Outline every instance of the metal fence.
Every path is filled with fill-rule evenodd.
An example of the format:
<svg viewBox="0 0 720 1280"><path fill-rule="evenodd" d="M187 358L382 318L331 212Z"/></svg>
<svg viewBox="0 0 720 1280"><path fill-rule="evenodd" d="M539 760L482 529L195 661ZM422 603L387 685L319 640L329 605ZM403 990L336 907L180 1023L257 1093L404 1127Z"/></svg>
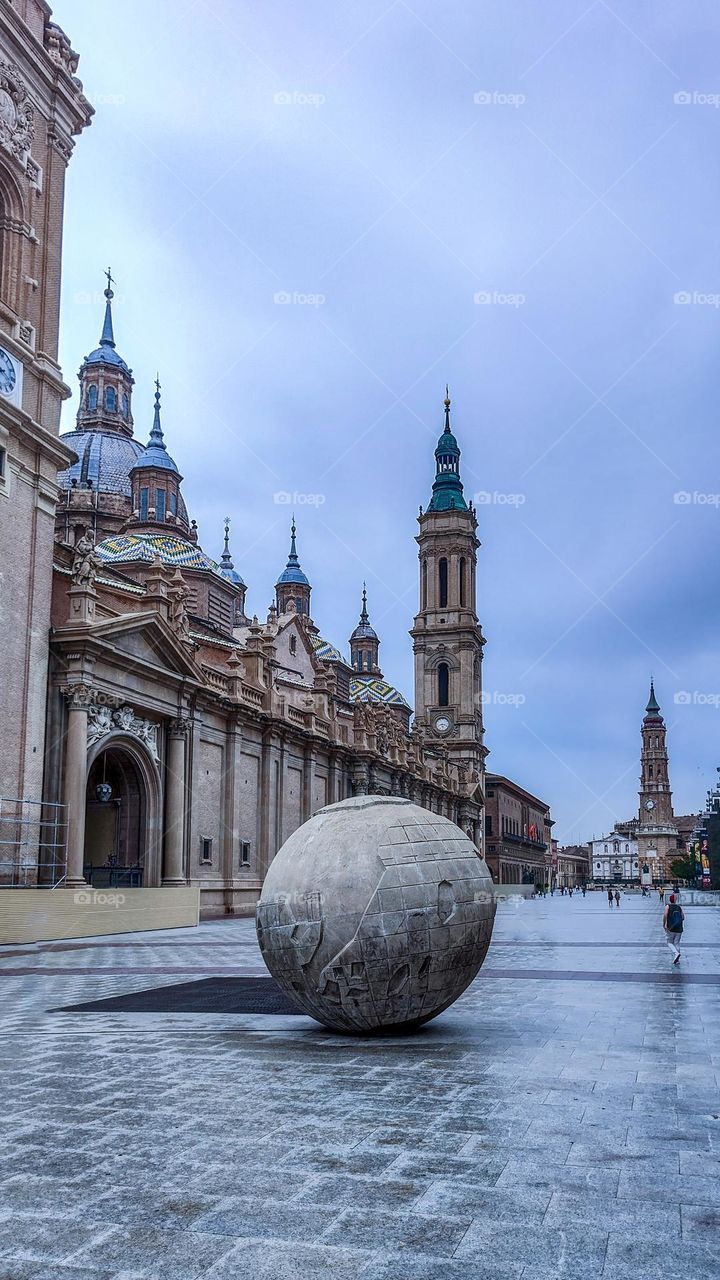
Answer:
<svg viewBox="0 0 720 1280"><path fill-rule="evenodd" d="M66 844L67 826L66 805L57 803L47 803L15 798L0 798L0 888L54 888L64 880L66 873Z"/></svg>

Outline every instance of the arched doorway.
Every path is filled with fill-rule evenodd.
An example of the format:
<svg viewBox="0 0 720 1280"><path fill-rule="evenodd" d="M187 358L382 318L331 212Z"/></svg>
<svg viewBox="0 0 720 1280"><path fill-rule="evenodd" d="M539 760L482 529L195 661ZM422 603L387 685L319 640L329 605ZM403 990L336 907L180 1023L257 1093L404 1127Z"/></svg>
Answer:
<svg viewBox="0 0 720 1280"><path fill-rule="evenodd" d="M120 735L111 735L98 743L88 759L84 861L84 878L96 888L156 886L160 884L159 829L159 785L156 771L139 743L129 742Z"/></svg>

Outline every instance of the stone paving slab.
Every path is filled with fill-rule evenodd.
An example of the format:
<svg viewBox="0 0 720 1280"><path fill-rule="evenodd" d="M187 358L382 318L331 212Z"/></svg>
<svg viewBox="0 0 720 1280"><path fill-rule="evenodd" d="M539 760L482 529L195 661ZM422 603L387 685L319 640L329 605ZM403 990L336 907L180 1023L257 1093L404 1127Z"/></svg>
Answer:
<svg viewBox="0 0 720 1280"><path fill-rule="evenodd" d="M0 1206L0 1280L263 1280L559 1280L651 1280L676 1271L686 1280L720 1275L720 1011L713 984L686 979L720 976L720 912L689 908L681 975L672 972L660 925L660 903L627 896L619 913L588 896L500 905L487 970L452 1009L411 1038L345 1039L302 1017L207 1014L55 1013L56 1007L185 982L195 975L263 973L250 920L213 922L192 930L9 948L0 952Z"/></svg>

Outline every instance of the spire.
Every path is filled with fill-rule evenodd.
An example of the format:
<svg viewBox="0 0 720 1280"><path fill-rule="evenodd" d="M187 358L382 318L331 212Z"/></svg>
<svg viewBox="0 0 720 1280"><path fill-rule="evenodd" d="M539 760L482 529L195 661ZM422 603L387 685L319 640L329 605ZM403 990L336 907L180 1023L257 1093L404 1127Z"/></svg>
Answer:
<svg viewBox="0 0 720 1280"><path fill-rule="evenodd" d="M276 585L284 583L296 583L309 587L309 582L300 565L296 544L296 522L293 514L291 526L291 536L290 549L286 566Z"/></svg>
<svg viewBox="0 0 720 1280"><path fill-rule="evenodd" d="M221 557L221 561L223 569L232 570L234 566L229 547L229 540L230 518L226 516L224 524L224 549Z"/></svg>
<svg viewBox="0 0 720 1280"><path fill-rule="evenodd" d="M380 673L378 661L379 641L377 634L370 623L367 605L367 595L366 584L363 582L362 604L359 622L350 638L351 664L358 673L370 673L376 676Z"/></svg>
<svg viewBox="0 0 720 1280"><path fill-rule="evenodd" d="M114 349L115 345L113 329L111 304L114 294L111 286L115 282L112 277L110 268L106 272L107 282L107 286L104 292L106 303L104 322L100 342L100 346L108 346Z"/></svg>
<svg viewBox="0 0 720 1280"><path fill-rule="evenodd" d="M153 446L166 451L161 423L160 409L161 407L161 385L159 381L159 374L156 374L155 385L155 393L153 423L147 447Z"/></svg>
<svg viewBox="0 0 720 1280"><path fill-rule="evenodd" d="M245 589L245 584L241 576L235 569L229 545L230 518L226 516L224 522L224 549L221 556L220 562L219 571L223 578ZM241 612L244 605L244 595L241 601Z"/></svg>
<svg viewBox="0 0 720 1280"><path fill-rule="evenodd" d="M459 473L460 450L451 428L449 388L446 383L446 393L444 402L445 416L444 430L440 437L435 451L436 465L436 474L428 511L467 510Z"/></svg>
<svg viewBox="0 0 720 1280"><path fill-rule="evenodd" d="M654 713L659 712L660 708L655 695L653 678L651 678L649 699L645 710L649 713Z"/></svg>

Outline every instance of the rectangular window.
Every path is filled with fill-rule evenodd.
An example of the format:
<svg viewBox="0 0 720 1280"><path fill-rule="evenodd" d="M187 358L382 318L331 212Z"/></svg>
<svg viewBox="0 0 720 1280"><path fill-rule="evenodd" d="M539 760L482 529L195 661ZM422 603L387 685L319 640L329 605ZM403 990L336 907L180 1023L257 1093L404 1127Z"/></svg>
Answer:
<svg viewBox="0 0 720 1280"><path fill-rule="evenodd" d="M486 835L491 836L493 835L492 826L492 815L486 815L485 822Z"/></svg>
<svg viewBox="0 0 720 1280"><path fill-rule="evenodd" d="M140 519L144 521L147 520L148 515L149 495L149 491L147 487L140 488L140 506L139 513Z"/></svg>
<svg viewBox="0 0 720 1280"><path fill-rule="evenodd" d="M204 863L212 863L212 848L213 842L212 838L206 837L201 837L200 841L201 845L201 861Z"/></svg>
<svg viewBox="0 0 720 1280"><path fill-rule="evenodd" d="M241 866L249 866L250 862L250 842L242 841L240 847L240 862Z"/></svg>
<svg viewBox="0 0 720 1280"><path fill-rule="evenodd" d="M156 520L165 520L165 515L166 493L165 489L156 489L155 498L155 504Z"/></svg>
<svg viewBox="0 0 720 1280"><path fill-rule="evenodd" d="M177 515L177 496L174 491L170 493L169 502L169 510L172 515Z"/></svg>
<svg viewBox="0 0 720 1280"><path fill-rule="evenodd" d="M6 476L6 458L7 456L5 448L0 448L0 481L4 481Z"/></svg>

